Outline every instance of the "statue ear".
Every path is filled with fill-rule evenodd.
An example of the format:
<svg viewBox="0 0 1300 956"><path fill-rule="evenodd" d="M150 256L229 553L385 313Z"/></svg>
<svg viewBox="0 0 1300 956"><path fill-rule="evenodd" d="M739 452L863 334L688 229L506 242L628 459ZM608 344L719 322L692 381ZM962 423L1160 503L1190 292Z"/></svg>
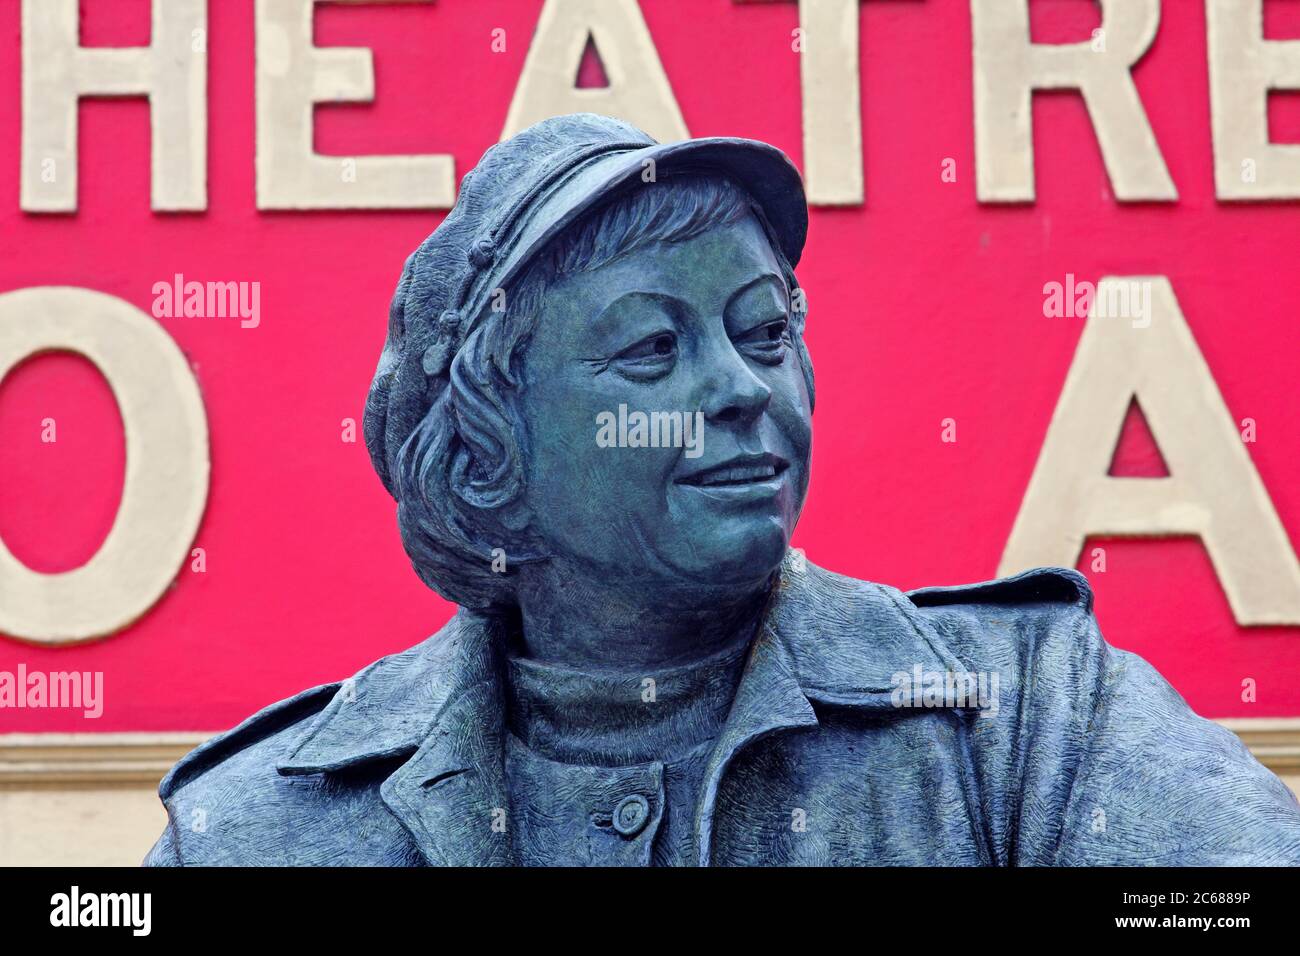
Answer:
<svg viewBox="0 0 1300 956"><path fill-rule="evenodd" d="M812 360L804 338L808 310L807 299L802 289L793 279L793 272L788 272L789 280L793 290L791 296L791 316L794 328L793 342L808 395L810 411L815 410L815 381Z"/></svg>
<svg viewBox="0 0 1300 956"><path fill-rule="evenodd" d="M457 508L464 522L476 532L490 532L499 529L517 533L523 531L532 523L532 513L525 499L521 450L512 435L508 441L492 440L485 430L476 429L476 434L468 441L463 435L453 455L448 477L449 490L468 508Z"/></svg>

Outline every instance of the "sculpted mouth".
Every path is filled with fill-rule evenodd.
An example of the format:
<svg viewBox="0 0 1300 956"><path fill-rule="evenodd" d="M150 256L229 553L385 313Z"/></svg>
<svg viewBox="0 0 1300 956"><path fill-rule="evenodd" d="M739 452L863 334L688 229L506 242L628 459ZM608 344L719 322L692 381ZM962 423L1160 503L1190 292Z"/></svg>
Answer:
<svg viewBox="0 0 1300 956"><path fill-rule="evenodd" d="M788 462L776 455L764 454L738 456L720 464L677 479L678 483L702 487L745 486L774 480L788 468Z"/></svg>

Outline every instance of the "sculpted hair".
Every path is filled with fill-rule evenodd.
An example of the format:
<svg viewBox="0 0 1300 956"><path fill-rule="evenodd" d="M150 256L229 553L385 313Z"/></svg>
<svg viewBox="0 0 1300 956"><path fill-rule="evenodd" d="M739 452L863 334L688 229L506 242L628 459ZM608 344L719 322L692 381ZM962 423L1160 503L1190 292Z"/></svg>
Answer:
<svg viewBox="0 0 1300 956"><path fill-rule="evenodd" d="M420 579L442 596L474 611L505 611L514 605L513 573L520 564L545 559L545 545L531 533L523 506L526 441L521 417L516 410L522 360L548 286L562 276L593 269L653 243L683 241L754 214L767 235L792 295L791 335L811 401L814 393L812 367L803 339L805 312L795 276L761 208L735 182L718 174L693 174L669 178L623 192L595 209L538 254L520 280L504 295L504 309L492 309L467 339L450 365L448 382L398 452L392 473L402 542Z"/></svg>

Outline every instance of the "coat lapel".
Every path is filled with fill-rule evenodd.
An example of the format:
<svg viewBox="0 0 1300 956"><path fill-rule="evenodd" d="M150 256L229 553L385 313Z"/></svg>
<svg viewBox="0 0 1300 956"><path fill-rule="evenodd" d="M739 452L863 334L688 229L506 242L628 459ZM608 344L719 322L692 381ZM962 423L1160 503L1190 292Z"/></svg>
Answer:
<svg viewBox="0 0 1300 956"><path fill-rule="evenodd" d="M378 661L341 686L339 692L278 768L281 775L310 774L343 769L371 761L411 755L379 788L382 800L408 831L427 862L436 865L502 865L512 862L504 765L503 711L500 675L495 648L499 640L498 627L492 618L461 610L437 635L407 651Z"/></svg>
<svg viewBox="0 0 1300 956"><path fill-rule="evenodd" d="M381 798L410 832L425 858L434 865L463 866L508 865L512 860L504 761L504 718L500 671L496 646L499 636L490 619L467 616L461 625L461 646L446 675L452 691L444 706L439 709L417 752L381 785Z"/></svg>
<svg viewBox="0 0 1300 956"><path fill-rule="evenodd" d="M432 865L473 866L508 865L513 862L504 760L504 743L499 689L485 680L469 688L445 709L415 756L385 781L380 790L386 804L413 836L421 852Z"/></svg>
<svg viewBox="0 0 1300 956"><path fill-rule="evenodd" d="M709 866L711 861L713 824L719 786L732 759L741 749L758 738L786 729L816 727L818 721L811 705L795 678L788 654L779 636L765 624L756 638L725 724L706 767L703 786L696 812L696 845L699 866Z"/></svg>

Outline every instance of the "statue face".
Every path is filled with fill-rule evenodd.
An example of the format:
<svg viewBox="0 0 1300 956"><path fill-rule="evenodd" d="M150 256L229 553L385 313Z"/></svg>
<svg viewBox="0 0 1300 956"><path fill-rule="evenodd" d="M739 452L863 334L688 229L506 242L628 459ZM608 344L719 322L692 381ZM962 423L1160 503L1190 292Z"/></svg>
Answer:
<svg viewBox="0 0 1300 956"><path fill-rule="evenodd" d="M684 241L651 245L590 270L563 277L549 286L523 362L520 406L527 438L527 497L536 530L552 554L600 580L631 578L706 585L759 584L780 564L806 493L811 442L810 404L799 361L791 345L789 291L761 225L751 216Z"/></svg>

